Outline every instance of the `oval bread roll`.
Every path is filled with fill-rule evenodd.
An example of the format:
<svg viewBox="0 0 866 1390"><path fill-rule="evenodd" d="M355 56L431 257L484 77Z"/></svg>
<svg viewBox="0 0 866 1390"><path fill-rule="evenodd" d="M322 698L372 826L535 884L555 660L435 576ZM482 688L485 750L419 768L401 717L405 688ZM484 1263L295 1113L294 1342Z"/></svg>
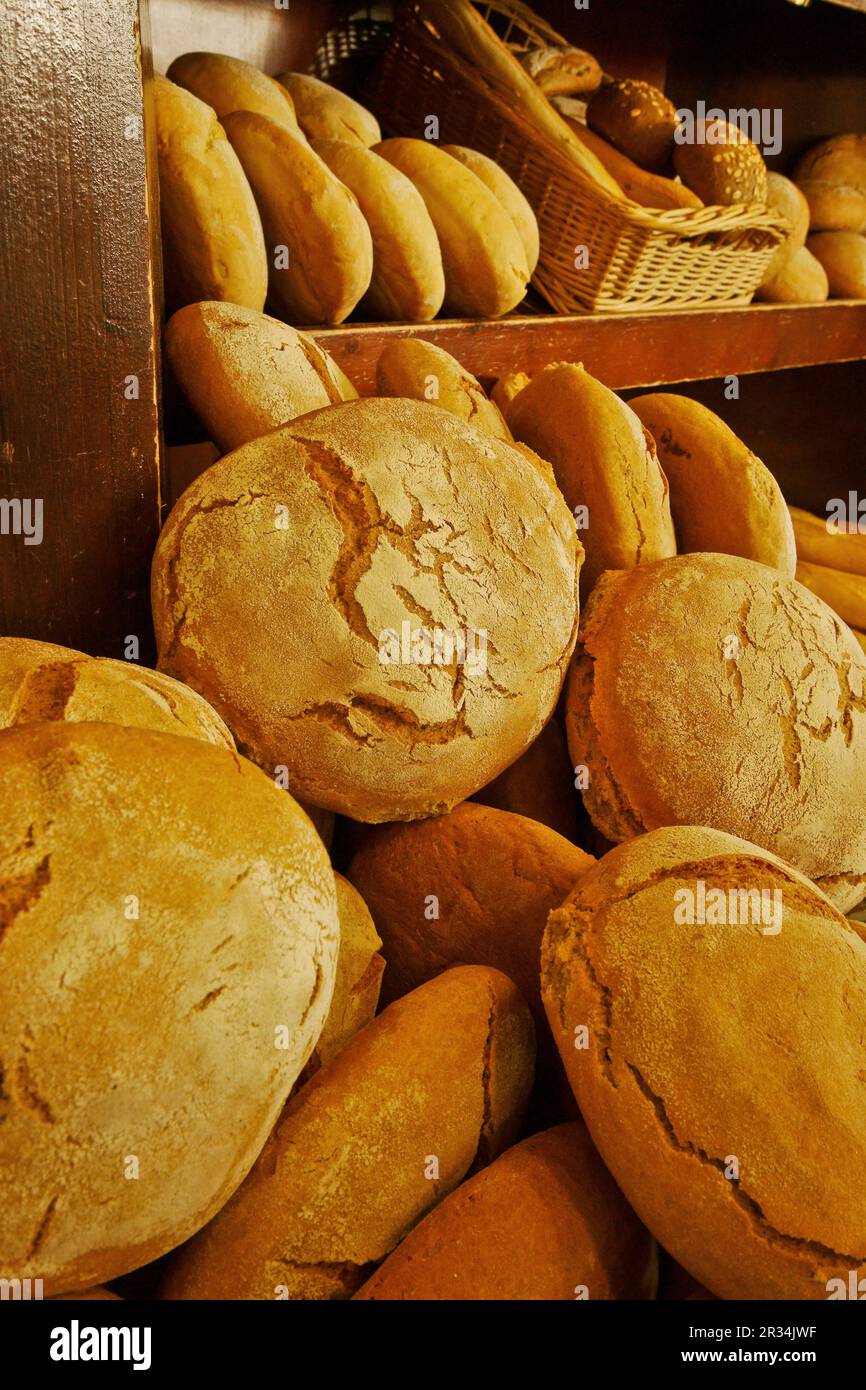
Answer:
<svg viewBox="0 0 866 1390"><path fill-rule="evenodd" d="M337 140L366 148L376 144L382 139L379 123L370 111L345 93L309 74L285 72L277 75L276 80L289 94L299 123L309 140Z"/></svg>
<svg viewBox="0 0 866 1390"><path fill-rule="evenodd" d="M346 1299L360 1286L373 1264L384 1258L416 1222L470 1172L492 1160L515 1139L532 1082L534 1048L532 1019L513 984L497 971L468 966L450 970L392 1005L353 1039L328 1066L322 1068L289 1104L245 1183L214 1221L175 1256L167 1271L162 1297L186 1299Z"/></svg>
<svg viewBox="0 0 866 1390"><path fill-rule="evenodd" d="M456 316L498 317L512 310L524 297L530 273L520 232L500 201L477 175L439 148L419 139L398 138L383 141L375 151L410 178L424 200L438 236L445 274L445 308Z"/></svg>
<svg viewBox="0 0 866 1390"><path fill-rule="evenodd" d="M820 142L802 156L795 169L794 177L804 193L810 207L810 223L812 230L866 232L866 134L842 134Z"/></svg>
<svg viewBox="0 0 866 1390"><path fill-rule="evenodd" d="M568 743L573 763L589 767L589 784L582 797L593 820L608 840L617 842L664 825L705 825L745 836L807 873L843 912L866 896L866 659L849 631L828 607L797 582L751 560L719 554L687 554L636 569L603 576L589 600L567 692Z"/></svg>
<svg viewBox="0 0 866 1390"><path fill-rule="evenodd" d="M167 79L157 76L153 77L166 300L170 310L201 299L225 300L257 310L262 310L267 290L268 269L262 225L254 198L241 165L212 109Z"/></svg>
<svg viewBox="0 0 866 1390"><path fill-rule="evenodd" d="M604 569L622 569L675 554L676 547L666 479L656 456L654 445L635 414L619 397L585 371L581 364L559 363L548 366L531 380L508 407L506 420L516 439L524 442L552 464L556 480L570 510L582 505L589 510L588 526L580 532L587 551L580 589L587 594Z"/></svg>
<svg viewBox="0 0 866 1390"><path fill-rule="evenodd" d="M782 215L790 226L790 235L774 254L765 273L763 286L772 281L797 251L804 247L809 228L809 205L801 190L791 180L776 172L770 171L767 176L768 193L767 197L768 207Z"/></svg>
<svg viewBox="0 0 866 1390"><path fill-rule="evenodd" d="M754 295L757 300L774 303L823 303L828 299L829 285L827 273L819 260L807 247L803 246L790 254L772 278L762 283Z"/></svg>
<svg viewBox="0 0 866 1390"><path fill-rule="evenodd" d="M525 1139L452 1193L415 1228L355 1295L356 1300L564 1300L649 1299L655 1295L657 1258L654 1242L628 1206L597 1153L582 1122L560 1125Z"/></svg>
<svg viewBox="0 0 866 1390"><path fill-rule="evenodd" d="M223 1206L255 1160L325 1021L335 975L338 928L333 878L325 852L308 820L289 796L232 751L189 738L114 725L53 722L16 727L0 736L0 896L3 931L0 983L0 1052L4 1071L0 1132L4 1195L0 1218L0 1277L42 1277L50 1294L91 1287L155 1259L190 1236Z"/></svg>
<svg viewBox="0 0 866 1390"><path fill-rule="evenodd" d="M760 150L738 127L716 119L703 122L699 140L674 146L674 164L676 171L687 186L697 193L706 205L731 205L741 203L766 203L768 191L766 166Z"/></svg>
<svg viewBox="0 0 866 1390"><path fill-rule="evenodd" d="M243 747L268 770L285 765L299 798L363 821L412 819L443 812L499 774L539 734L557 700L575 639L577 583L582 550L563 499L518 450L432 406L409 400L364 399L330 407L256 440L222 459L188 489L168 520L156 548L152 580L154 620L162 667L212 699Z"/></svg>
<svg viewBox="0 0 866 1390"><path fill-rule="evenodd" d="M221 718L197 692L165 675L125 661L92 657L72 649L28 639L0 638L0 729L46 721L115 723L196 738L234 750L233 738Z"/></svg>
<svg viewBox="0 0 866 1390"><path fill-rule="evenodd" d="M840 530L837 522L829 516L821 517L799 508L789 507L796 539L798 559L861 575L866 576L866 519L859 521L864 529Z"/></svg>
<svg viewBox="0 0 866 1390"><path fill-rule="evenodd" d="M567 46L561 47L548 46L531 48L520 56L521 64L542 92L547 96L590 93L597 89L602 80L602 70L596 59L584 50Z"/></svg>
<svg viewBox="0 0 866 1390"><path fill-rule="evenodd" d="M661 392L631 398L629 405L653 437L670 489L670 504L680 552L711 551L739 555L770 565L791 579L796 565L796 549L791 519L780 488L772 474L717 415L700 403L676 394Z"/></svg>
<svg viewBox="0 0 866 1390"><path fill-rule="evenodd" d="M312 338L271 317L234 305L206 302L186 306L170 319L165 330L165 351L172 370L202 424L225 453L311 411L347 399L357 398L357 392L331 357L319 347Z"/></svg>
<svg viewBox="0 0 866 1390"><path fill-rule="evenodd" d="M497 198L515 223L523 243L530 276L534 273L538 262L540 247L538 223L534 211L522 191L506 171L495 161L479 151L459 145L443 145L442 149L476 174Z"/></svg>
<svg viewBox="0 0 866 1390"><path fill-rule="evenodd" d="M376 387L378 396L410 398L437 405L474 426L502 440L513 442L511 434L499 409L487 396L477 379L446 351L422 339L398 338L387 344L380 355L376 372Z"/></svg>
<svg viewBox="0 0 866 1390"><path fill-rule="evenodd" d="M226 118L225 129L250 181L261 215L268 252L271 291L291 320L301 323L342 323L369 287L374 265L371 233L354 197L307 145L299 143L285 128L257 114L239 110Z"/></svg>
<svg viewBox="0 0 866 1390"><path fill-rule="evenodd" d="M866 1195L860 1178L866 1158L866 1109L863 1105L866 1001L866 941L803 876L750 843L713 830L686 826L656 831L615 849L586 874L547 925L542 965L544 1002L583 1115L603 1159L631 1206L660 1242L703 1286L724 1299L827 1299L836 1278L847 1288L850 1271L866 1275ZM575 1026L589 1026L589 1047L574 1048Z"/></svg>
<svg viewBox="0 0 866 1390"><path fill-rule="evenodd" d="M423 198L407 176L373 151L341 140L313 140L313 148L334 174L353 193L370 228L373 245L373 271L370 285L360 308L374 319L422 322L435 318L444 301L445 281L438 238Z"/></svg>
<svg viewBox="0 0 866 1390"><path fill-rule="evenodd" d="M826 273L830 297L861 299L866 298L866 236L847 231L818 232L808 238L807 248L819 260Z"/></svg>
<svg viewBox="0 0 866 1390"><path fill-rule="evenodd" d="M180 56L174 60L167 71L167 76L214 109L219 119L239 110L252 111L300 133L292 99L283 86L251 64L238 58L218 53L192 52Z"/></svg>
<svg viewBox="0 0 866 1390"><path fill-rule="evenodd" d="M866 577L849 573L823 565L800 561L797 566L797 580L820 598L850 626L859 629L866 628Z"/></svg>

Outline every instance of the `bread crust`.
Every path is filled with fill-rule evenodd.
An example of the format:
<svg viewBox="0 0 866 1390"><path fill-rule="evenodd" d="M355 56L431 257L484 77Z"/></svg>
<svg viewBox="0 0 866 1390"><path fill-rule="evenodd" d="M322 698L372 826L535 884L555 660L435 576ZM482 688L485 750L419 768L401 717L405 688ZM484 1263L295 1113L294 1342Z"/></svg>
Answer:
<svg viewBox="0 0 866 1390"><path fill-rule="evenodd" d="M538 223L533 209L522 191L501 165L481 152L464 146L448 144L441 147L449 154L478 176L495 195L515 223L523 243L530 277L534 272L539 259L540 245Z"/></svg>
<svg viewBox="0 0 866 1390"><path fill-rule="evenodd" d="M826 231L810 235L807 242L807 248L820 263L826 273L830 297L862 299L866 298L866 236L850 231Z"/></svg>
<svg viewBox="0 0 866 1390"><path fill-rule="evenodd" d="M820 261L806 246L801 246L790 254L773 276L759 287L755 295L756 300L774 303L823 303L828 299L829 283L827 273Z"/></svg>
<svg viewBox="0 0 866 1390"><path fill-rule="evenodd" d="M473 426L509 443L513 443L512 435L498 407L490 400L477 379L446 351L420 338L398 338L388 343L379 356L376 373L376 387L378 396L416 399L437 405Z"/></svg>
<svg viewBox="0 0 866 1390"><path fill-rule="evenodd" d="M586 116L587 126L640 166L659 175L669 167L674 148L674 136L677 125L677 113L673 103L657 88L642 79L623 78L604 81L588 103Z"/></svg>
<svg viewBox="0 0 866 1390"><path fill-rule="evenodd" d="M813 231L839 231L866 232L866 137L861 134L845 134L831 137L817 144L802 157L795 168L794 177L804 193L810 209L810 224Z"/></svg>
<svg viewBox="0 0 866 1390"><path fill-rule="evenodd" d="M241 59L220 53L190 52L175 59L166 72L169 79L192 93L200 100L213 108L219 119L239 110L256 112L300 134L292 98L282 85L253 65Z"/></svg>
<svg viewBox="0 0 866 1390"><path fill-rule="evenodd" d="M277 75L276 80L289 94L299 123L309 140L337 140L364 148L374 145L382 139L378 121L370 111L345 93L310 74L297 73L288 71Z"/></svg>
<svg viewBox="0 0 866 1390"><path fill-rule="evenodd" d="M731 205L741 203L766 203L768 191L766 166L759 148L734 125L712 120L704 122L704 135L713 137L674 146L674 167L684 183L696 192L706 205Z"/></svg>

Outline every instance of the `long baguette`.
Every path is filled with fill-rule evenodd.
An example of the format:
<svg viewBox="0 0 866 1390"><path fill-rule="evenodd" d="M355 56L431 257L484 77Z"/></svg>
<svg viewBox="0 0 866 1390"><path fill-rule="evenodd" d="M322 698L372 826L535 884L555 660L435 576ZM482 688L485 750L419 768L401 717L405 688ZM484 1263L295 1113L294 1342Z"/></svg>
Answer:
<svg viewBox="0 0 866 1390"><path fill-rule="evenodd" d="M866 628L866 577L853 574L823 565L800 561L797 566L796 577L798 581L824 601L850 626L861 630Z"/></svg>
<svg viewBox="0 0 866 1390"><path fill-rule="evenodd" d="M866 576L866 534L858 532L831 531L825 519L797 507L790 507L799 557L807 562Z"/></svg>

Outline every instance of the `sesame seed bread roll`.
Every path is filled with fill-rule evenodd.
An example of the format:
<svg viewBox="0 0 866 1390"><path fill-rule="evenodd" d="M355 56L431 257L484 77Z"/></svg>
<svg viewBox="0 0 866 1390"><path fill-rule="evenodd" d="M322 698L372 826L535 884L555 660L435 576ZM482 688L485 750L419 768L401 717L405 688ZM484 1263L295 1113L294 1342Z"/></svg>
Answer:
<svg viewBox="0 0 866 1390"><path fill-rule="evenodd" d="M192 52L177 57L167 70L167 77L213 108L220 119L238 110L255 112L292 130L297 137L301 135L292 99L284 86L249 63L238 58L218 53Z"/></svg>
<svg viewBox="0 0 866 1390"><path fill-rule="evenodd" d="M479 151L464 146L447 144L441 148L478 176L494 194L511 217L517 228L524 246L530 276L534 273L539 259L540 245L538 224L534 211L522 191L506 171L494 160Z"/></svg>
<svg viewBox="0 0 866 1390"><path fill-rule="evenodd" d="M604 1161L635 1212L669 1253L705 1288L724 1299L827 1299L833 1280L866 1273L866 1196L860 1176L866 1159L866 1109L863 1105L866 1005L866 941L805 877L749 842L710 829L683 826L658 830L614 849L581 879L564 906L551 914L544 940L542 976L546 1009L584 1119ZM587 1047L575 1047L575 1029L587 1029Z"/></svg>
<svg viewBox="0 0 866 1390"><path fill-rule="evenodd" d="M234 752L195 739L108 724L52 722L13 728L0 734L0 923L0 1056L3 1060L0 1141L5 1198L0 1209L0 1277L43 1277L47 1293L68 1293L104 1282L154 1260L192 1235L222 1207L253 1164L324 1024L334 981L339 933L331 865L311 825L290 797Z"/></svg>
<svg viewBox="0 0 866 1390"><path fill-rule="evenodd" d="M588 510L588 525L579 533L587 551L580 590L586 595L605 569L623 569L675 554L676 544L665 477L650 436L630 407L578 364L560 363L547 366L514 398L505 416L513 435L551 463L559 487L569 509L584 505Z"/></svg>
<svg viewBox="0 0 866 1390"><path fill-rule="evenodd" d="M373 274L359 311L374 319L423 322L434 318L442 306L445 292L445 279L437 233L420 193L401 171L371 150L339 140L313 140L313 149L354 195L369 225L373 244Z"/></svg>
<svg viewBox="0 0 866 1390"><path fill-rule="evenodd" d="M866 576L866 530L841 530L835 520L830 515L822 517L796 507L789 507L796 539L798 557L804 561Z"/></svg>
<svg viewBox="0 0 866 1390"><path fill-rule="evenodd" d="M115 723L185 736L234 750L234 741L224 722L201 695L167 675L124 661L92 657L68 648L31 639L0 638L0 729L47 721Z"/></svg>
<svg viewBox="0 0 866 1390"><path fill-rule="evenodd" d="M532 1082L534 1047L532 1020L514 985L497 971L469 966L451 969L389 1007L361 1032L292 1099L243 1186L207 1228L177 1253L168 1268L161 1296L182 1299L347 1299L420 1218L469 1174L498 1156L515 1139Z"/></svg>
<svg viewBox="0 0 866 1390"><path fill-rule="evenodd" d="M572 762L589 768L589 784L582 797L595 825L615 843L668 824L702 824L739 835L777 854L814 880L843 912L866 896L866 660L850 632L830 609L802 585L757 562L719 554L688 554L637 569L603 576L587 605L567 693L567 731Z"/></svg>
<svg viewBox="0 0 866 1390"><path fill-rule="evenodd" d="M552 719L521 757L489 784L475 793L474 801L520 815L547 826L572 842L576 842L578 833L577 811L578 803L573 770L570 763L565 737L557 720Z"/></svg>
<svg viewBox="0 0 866 1390"><path fill-rule="evenodd" d="M781 489L770 471L716 414L700 403L674 393L658 392L631 398L629 405L652 436L670 489L670 503L679 551L712 551L741 556L772 566L791 579L796 565L796 547L793 529Z"/></svg>
<svg viewBox="0 0 866 1390"><path fill-rule="evenodd" d="M638 165L659 175L669 166L674 149L674 138L677 125L677 112L672 102L658 89L648 82L638 79L622 78L603 81L588 103L585 122L591 129Z"/></svg>
<svg viewBox="0 0 866 1390"><path fill-rule="evenodd" d="M372 234L354 197L307 144L299 142L284 126L255 113L240 110L225 118L224 127L250 182L260 212L268 254L270 291L292 322L306 324L343 322L370 286L373 266Z"/></svg>
<svg viewBox="0 0 866 1390"><path fill-rule="evenodd" d="M267 291L268 268L261 220L245 173L212 109L190 93L159 75L153 78L166 300L169 311L201 299L225 300L261 311Z"/></svg>
<svg viewBox="0 0 866 1390"><path fill-rule="evenodd" d="M355 1300L567 1300L648 1299L654 1296L657 1274L657 1254L653 1240L635 1216L600 1159L582 1123L568 1123L538 1133L515 1146L452 1193L413 1230L357 1293Z"/></svg>
<svg viewBox="0 0 866 1390"><path fill-rule="evenodd" d="M309 140L337 140L363 147L369 147L378 143L382 137L378 121L372 113L348 95L310 74L284 72L277 75L275 80L289 95L299 123Z"/></svg>
<svg viewBox="0 0 866 1390"><path fill-rule="evenodd" d="M197 416L224 453L228 452L308 412L345 400L356 398L358 393L331 357L309 336L271 317L234 305L206 302L187 306L172 317L166 326L164 342L168 362Z"/></svg>
<svg viewBox="0 0 866 1390"><path fill-rule="evenodd" d="M582 551L564 501L522 453L434 406L410 400L361 399L315 412L228 455L193 483L172 512L156 546L152 575L152 602L161 668L192 685L218 708L243 750L270 773L284 765L293 791L303 800L361 821L410 820L447 811L512 763L540 732L557 702L576 636L577 586Z"/></svg>
<svg viewBox="0 0 866 1390"><path fill-rule="evenodd" d="M554 104L575 135L598 159L619 184L625 197L640 205L657 209L698 208L703 206L699 197L679 181L653 173L640 166L614 146L588 127L577 110L578 104L568 98L554 98Z"/></svg>
<svg viewBox="0 0 866 1390"><path fill-rule="evenodd" d="M755 298L760 301L775 303L823 303L828 299L829 283L826 271L819 260L807 247L803 246L791 253L771 279L765 280L755 293Z"/></svg>
<svg viewBox="0 0 866 1390"><path fill-rule="evenodd" d="M512 436L499 409L488 397L478 380L447 352L433 344L417 338L396 338L386 345L379 356L376 372L376 387L378 396L408 398L437 405L472 425L502 440L513 443Z"/></svg>
<svg viewBox="0 0 866 1390"><path fill-rule="evenodd" d="M455 316L498 317L510 311L523 299L531 275L519 230L499 199L478 176L440 148L420 139L394 138L378 144L375 151L406 175L421 194L438 236L445 276L445 311Z"/></svg>
<svg viewBox="0 0 866 1390"><path fill-rule="evenodd" d="M741 203L766 203L768 195L767 170L760 150L737 126L714 119L696 125L697 139L690 143L674 144L674 167L684 183L696 192L706 205L729 205Z"/></svg>

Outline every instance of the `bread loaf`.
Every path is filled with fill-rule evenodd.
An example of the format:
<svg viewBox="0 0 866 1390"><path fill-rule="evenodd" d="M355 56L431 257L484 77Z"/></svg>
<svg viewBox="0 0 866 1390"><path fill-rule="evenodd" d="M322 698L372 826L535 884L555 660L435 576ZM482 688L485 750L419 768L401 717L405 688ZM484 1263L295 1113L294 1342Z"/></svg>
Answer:
<svg viewBox="0 0 866 1390"><path fill-rule="evenodd" d="M809 206L801 190L791 180L776 172L770 171L767 176L767 201L770 208L783 216L790 227L790 234L774 255L769 264L762 283L766 285L774 279L797 252L804 247L809 227Z"/></svg>
<svg viewBox="0 0 866 1390"><path fill-rule="evenodd" d="M761 152L738 127L716 119L696 123L696 139L691 143L677 143L674 148L674 166L681 179L708 205L728 205L742 203L766 203L768 191L766 167Z"/></svg>
<svg viewBox="0 0 866 1390"><path fill-rule="evenodd" d="M755 294L755 299L773 303L824 303L828 297L829 285L827 274L819 260L810 250L803 246L793 252L784 262L771 279L764 281Z"/></svg>
<svg viewBox="0 0 866 1390"><path fill-rule="evenodd" d="M332 875L323 847L293 800L232 751L189 738L114 725L52 722L14 728L0 735L0 893L3 933L0 985L0 1050L4 1072L0 1132L5 1197L0 1212L0 1277L41 1277L49 1294L87 1288L151 1261L188 1238L224 1204L256 1158L325 1020L333 983L339 937Z"/></svg>
<svg viewBox="0 0 866 1390"><path fill-rule="evenodd" d="M348 95L310 74L291 72L277 74L276 80L289 94L298 120L306 136L311 140L336 140L362 147L370 147L382 139L379 124L373 114Z"/></svg>
<svg viewBox="0 0 866 1390"><path fill-rule="evenodd" d="M411 180L423 198L439 239L445 277L445 309L454 316L498 317L514 308L523 298L530 276L522 239L516 225L496 195L473 172L443 150L422 140L401 138L385 140L375 150Z"/></svg>
<svg viewBox="0 0 866 1390"><path fill-rule="evenodd" d="M538 263L540 247L538 223L532 207L516 183L498 163L479 151L462 146L449 144L442 147L445 151L478 176L498 199L515 224L522 240L530 277L534 272Z"/></svg>
<svg viewBox="0 0 866 1390"><path fill-rule="evenodd" d="M700 198L683 184L644 169L588 127L575 113L574 104L565 98L555 100L556 107L579 140L590 150L617 181L626 197L640 205L663 210L679 208L699 208L703 206Z"/></svg>
<svg viewBox="0 0 866 1390"><path fill-rule="evenodd" d="M810 235L807 244L808 250L818 259L826 272L830 297L839 298L866 299L866 236L846 231L829 231Z"/></svg>
<svg viewBox="0 0 866 1390"><path fill-rule="evenodd" d="M410 398L440 406L464 421L502 440L513 442L511 434L499 409L487 396L477 379L449 354L437 346L422 339L394 338L386 345L379 357L376 373L376 387L378 396Z"/></svg>
<svg viewBox="0 0 866 1390"><path fill-rule="evenodd" d="M810 207L810 225L813 230L866 232L866 134L845 134L831 137L818 143L801 158L794 171L794 177L804 193Z"/></svg>
<svg viewBox="0 0 866 1390"><path fill-rule="evenodd" d="M235 57L219 53L191 52L174 59L167 72L168 77L214 109L219 119L239 110L255 112L288 128L300 136L293 102L283 86L251 64Z"/></svg>
<svg viewBox="0 0 866 1390"><path fill-rule="evenodd" d="M257 310L262 310L267 289L268 268L261 222L246 176L212 109L167 79L157 76L153 78L166 299L169 310L203 299L225 300Z"/></svg>
<svg viewBox="0 0 866 1390"><path fill-rule="evenodd" d="M541 91L549 98L555 95L587 94L596 90L602 79L602 73L599 63L591 54L576 47L532 47L520 56L520 62Z"/></svg>
<svg viewBox="0 0 866 1390"><path fill-rule="evenodd" d="M553 718L519 759L473 797L477 802L525 817L548 827L574 843L577 837L577 794L565 738L558 722Z"/></svg>
<svg viewBox="0 0 866 1390"><path fill-rule="evenodd" d="M859 1177L866 1157L866 1114L862 1102L866 1005L866 942L812 885L783 862L742 840L708 829L686 826L655 831L611 852L580 880L568 901L551 916L545 936L542 971L545 1005L586 1123L605 1163L636 1213L675 1259L708 1289L724 1299L827 1299L837 1277L847 1286L849 1272L866 1273L866 1197ZM588 1030L588 1047L575 1047L575 1028Z"/></svg>
<svg viewBox="0 0 866 1390"><path fill-rule="evenodd" d="M674 137L677 126L677 112L672 102L652 84L639 79L622 78L604 81L587 105L586 122L591 129L640 166L654 173L662 173L670 164L674 148Z"/></svg>
<svg viewBox="0 0 866 1390"><path fill-rule="evenodd" d="M634 1215L598 1155L582 1122L560 1125L525 1139L452 1193L413 1230L355 1295L356 1300L565 1300L646 1299L654 1296L657 1264L654 1242Z"/></svg>
<svg viewBox="0 0 866 1390"><path fill-rule="evenodd" d="M796 565L796 549L790 516L781 491L772 474L720 418L701 403L676 394L662 392L633 397L629 404L653 437L670 489L670 504L680 552L711 551L743 556L772 566L791 579Z"/></svg>
<svg viewBox="0 0 866 1390"><path fill-rule="evenodd" d="M206 701L193 690L163 674L125 661L92 657L69 648L28 639L0 638L0 729L47 721L114 723L191 737L234 750L234 740L222 720Z"/></svg>
<svg viewBox="0 0 866 1390"><path fill-rule="evenodd" d="M849 573L823 565L800 560L797 565L797 580L821 599L850 626L859 629L866 629L866 576Z"/></svg>
<svg viewBox="0 0 866 1390"><path fill-rule="evenodd" d="M365 399L332 406L236 450L195 482L172 513L156 547L151 588L161 667L210 697L242 745L266 770L286 766L294 795L362 821L410 819L443 812L492 779L536 738L556 703L575 638L577 580L582 552L564 501L518 450L432 406L413 401Z"/></svg>
<svg viewBox="0 0 866 1390"><path fill-rule="evenodd" d="M852 636L831 610L801 585L754 561L718 554L689 554L601 578L587 606L567 694L568 744L573 763L589 767L589 784L582 797L594 822L612 842L666 825L701 824L744 835L807 873L843 912L866 896L866 808L862 793L866 768L866 660Z"/></svg>
<svg viewBox="0 0 866 1390"><path fill-rule="evenodd" d="M374 264L371 233L354 197L307 145L300 142L283 126L254 113L239 111L225 118L225 129L250 181L261 216L268 252L270 290L290 319L297 323L341 323L368 289Z"/></svg>
<svg viewBox="0 0 866 1390"><path fill-rule="evenodd" d="M165 329L165 351L173 372L199 419L225 453L313 410L357 396L357 392L334 361L308 336L273 318L234 305L206 302L187 306L172 317Z"/></svg>
<svg viewBox="0 0 866 1390"><path fill-rule="evenodd" d="M315 139L313 149L356 198L370 229L373 247L373 270L370 285L360 307L374 319L425 322L435 317L444 302L445 279L437 233L420 193L402 172L373 151L344 141Z"/></svg>
<svg viewBox="0 0 866 1390"><path fill-rule="evenodd" d="M825 565L854 574L866 576L866 523L863 530L840 530L835 521L827 517L820 517L796 507L789 508L796 539L798 558L814 564Z"/></svg>
<svg viewBox="0 0 866 1390"><path fill-rule="evenodd" d="M628 406L578 364L560 363L547 366L521 391L508 408L506 420L514 436L550 462L568 507L589 509L580 534L587 550L580 589L587 594L605 568L622 569L676 553L666 482L651 439Z"/></svg>
<svg viewBox="0 0 866 1390"><path fill-rule="evenodd" d="M524 372L519 371L507 373L496 381L490 397L504 415L514 397L530 382L530 376Z"/></svg>
<svg viewBox="0 0 866 1390"><path fill-rule="evenodd" d="M213 1222L175 1256L167 1272L162 1296L186 1299L338 1299L350 1297L378 1261L390 1253L409 1229L468 1174L498 1156L515 1138L533 1077L532 1021L514 986L500 972L472 966L452 969L391 1006L359 1034L303 1088L287 1107L246 1182Z"/></svg>

